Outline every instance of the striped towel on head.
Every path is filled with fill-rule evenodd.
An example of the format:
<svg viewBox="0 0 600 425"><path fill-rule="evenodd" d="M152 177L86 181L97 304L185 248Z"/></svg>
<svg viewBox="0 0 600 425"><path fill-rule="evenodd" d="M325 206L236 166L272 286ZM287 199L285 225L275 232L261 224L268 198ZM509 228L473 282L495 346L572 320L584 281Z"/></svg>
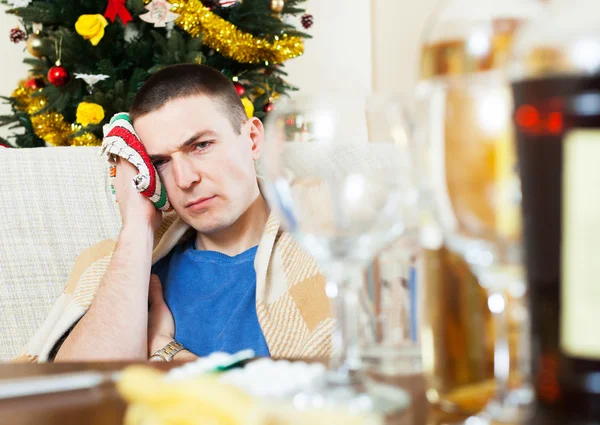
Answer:
<svg viewBox="0 0 600 425"><path fill-rule="evenodd" d="M107 156L109 161L114 164L116 156L120 157L134 165L138 171L138 173L133 181L135 187L142 195L150 199L157 209L167 212L173 210L167 198L166 191L143 145L135 132L128 113L117 113L111 118L110 123L104 126L104 136L102 147L101 154ZM114 197L115 193L113 181L116 175L116 167L113 165L110 172L111 182L111 188Z"/></svg>

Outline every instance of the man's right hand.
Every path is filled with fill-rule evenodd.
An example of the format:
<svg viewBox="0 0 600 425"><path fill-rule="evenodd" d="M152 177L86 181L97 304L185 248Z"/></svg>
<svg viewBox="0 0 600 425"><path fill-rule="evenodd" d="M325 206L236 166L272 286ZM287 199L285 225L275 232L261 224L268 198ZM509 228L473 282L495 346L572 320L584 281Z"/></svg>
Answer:
<svg viewBox="0 0 600 425"><path fill-rule="evenodd" d="M114 184L123 225L109 264L90 307L65 340L56 356L56 361L146 360L148 357L148 296L154 234L162 219L162 213L154 207L153 203L137 191L132 182L138 170L126 160L120 160L117 164L116 174Z"/></svg>
<svg viewBox="0 0 600 425"><path fill-rule="evenodd" d="M124 228L133 225L142 225L147 224L155 232L160 225L162 220L162 212L156 208L152 202L141 194L134 186L133 181L139 171L130 163L122 158L117 158L116 173L114 184L117 199Z"/></svg>
<svg viewBox="0 0 600 425"><path fill-rule="evenodd" d="M111 256L110 263L89 309L65 340L56 357L56 361L140 360L146 360L148 356L148 299L154 232L162 221L162 212L156 209L152 202L137 191L133 184L137 169L126 160L118 161L114 185L123 225L114 251Z"/></svg>

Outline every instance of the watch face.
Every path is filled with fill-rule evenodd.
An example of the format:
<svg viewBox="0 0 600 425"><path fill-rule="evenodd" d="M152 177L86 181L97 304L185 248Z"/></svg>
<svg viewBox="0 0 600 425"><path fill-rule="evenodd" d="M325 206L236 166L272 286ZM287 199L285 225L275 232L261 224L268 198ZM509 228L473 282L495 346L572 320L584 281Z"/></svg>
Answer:
<svg viewBox="0 0 600 425"><path fill-rule="evenodd" d="M150 362L163 362L165 361L161 356L154 354L156 355L151 356L149 359Z"/></svg>

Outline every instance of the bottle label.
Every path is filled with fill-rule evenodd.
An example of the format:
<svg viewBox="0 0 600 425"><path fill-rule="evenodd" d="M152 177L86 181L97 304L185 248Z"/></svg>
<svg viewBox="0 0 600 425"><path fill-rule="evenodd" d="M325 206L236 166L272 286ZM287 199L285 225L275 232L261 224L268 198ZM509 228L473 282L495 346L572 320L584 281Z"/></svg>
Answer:
<svg viewBox="0 0 600 425"><path fill-rule="evenodd" d="M600 252L599 248L600 234L600 130L577 129L566 135L563 152L562 204L561 285L561 319L560 338L562 351L571 356L588 359L600 359L600 339L595 331L589 331L600 325Z"/></svg>

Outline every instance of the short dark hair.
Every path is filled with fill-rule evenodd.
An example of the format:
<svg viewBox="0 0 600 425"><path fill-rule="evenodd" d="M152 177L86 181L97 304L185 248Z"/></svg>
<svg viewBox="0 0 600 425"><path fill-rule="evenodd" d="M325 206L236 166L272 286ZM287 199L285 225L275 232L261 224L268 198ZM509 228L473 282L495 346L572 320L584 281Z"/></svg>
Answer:
<svg viewBox="0 0 600 425"><path fill-rule="evenodd" d="M166 67L152 75L143 85L135 96L130 107L130 117L133 123L138 118L161 108L172 100L201 95L209 97L214 100L218 108L228 117L235 132L239 134L242 124L247 118L244 107L232 81L216 69L197 64L179 64Z"/></svg>

